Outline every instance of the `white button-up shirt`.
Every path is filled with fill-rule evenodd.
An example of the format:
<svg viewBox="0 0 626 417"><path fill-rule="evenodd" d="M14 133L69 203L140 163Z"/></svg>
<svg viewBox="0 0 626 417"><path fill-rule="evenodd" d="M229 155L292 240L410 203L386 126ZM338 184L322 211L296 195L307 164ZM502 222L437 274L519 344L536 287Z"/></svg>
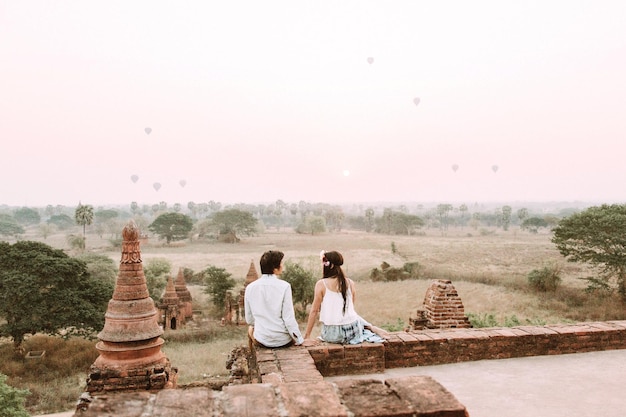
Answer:
<svg viewBox="0 0 626 417"><path fill-rule="evenodd" d="M292 291L289 283L280 279L275 274L263 274L260 278L247 285L245 292L245 314L246 322L254 327L254 338L260 343L268 347L278 347L286 345L293 340L297 345L302 344L304 340L295 317L292 298Z"/></svg>

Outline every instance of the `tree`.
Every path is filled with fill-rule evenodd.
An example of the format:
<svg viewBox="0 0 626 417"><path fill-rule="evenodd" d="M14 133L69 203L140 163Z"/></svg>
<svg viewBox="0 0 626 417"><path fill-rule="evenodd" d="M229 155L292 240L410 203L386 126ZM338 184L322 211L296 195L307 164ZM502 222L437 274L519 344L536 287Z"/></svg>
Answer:
<svg viewBox="0 0 626 417"><path fill-rule="evenodd" d="M579 213L574 214L561 220L553 230L554 234L552 240L561 254L571 262L584 262L600 269L600 278L587 278L590 285L611 286L614 281L622 301L626 302L626 205L620 205L614 204L591 207Z"/></svg>
<svg viewBox="0 0 626 417"><path fill-rule="evenodd" d="M82 205L80 202L75 211L75 220L77 224L83 227L83 237L87 236L86 235L86 226L91 225L93 221L94 215L93 207L90 205Z"/></svg>
<svg viewBox="0 0 626 417"><path fill-rule="evenodd" d="M114 286L109 282L93 279L89 274L85 262L70 257L61 250L55 249L43 243L30 241L21 241L11 245L5 242L0 242L0 315L6 320L0 327L0 336L11 337L16 348L20 347L25 335L40 332L54 335L65 329L65 334L89 335L104 325L104 314Z"/></svg>
<svg viewBox="0 0 626 417"><path fill-rule="evenodd" d="M213 213L211 219L212 227L217 230L222 239L230 241L234 243L240 240L237 235L252 235L256 232L257 220L250 212L238 209L227 209Z"/></svg>
<svg viewBox="0 0 626 417"><path fill-rule="evenodd" d="M503 230L508 231L510 225L512 213L512 209L511 206L506 205L502 207L501 212L502 218L501 216L502 226Z"/></svg>
<svg viewBox="0 0 626 417"><path fill-rule="evenodd" d="M424 221L418 216L403 213L386 208L385 208L381 217L376 219L377 226L375 230L377 233L390 234L397 235L395 234L411 235L414 229L424 225Z"/></svg>
<svg viewBox="0 0 626 417"><path fill-rule="evenodd" d="M16 221L13 216L6 214L0 214L0 235L5 236L12 236L16 237L21 234L25 233L25 229L20 225Z"/></svg>
<svg viewBox="0 0 626 417"><path fill-rule="evenodd" d="M281 279L291 284L293 301L295 303L301 303L304 308L313 301L316 280L312 271L304 269L300 264L287 261L285 264L284 269L281 275Z"/></svg>
<svg viewBox="0 0 626 417"><path fill-rule="evenodd" d="M468 206L465 204L461 204L459 207L459 211L461 214L461 224L464 225L465 225L465 216L468 211Z"/></svg>
<svg viewBox="0 0 626 417"><path fill-rule="evenodd" d="M30 416L25 407L26 397L30 394L29 390L23 390L12 387L6 384L7 376L1 373L0 374L0 415L4 417L28 417Z"/></svg>
<svg viewBox="0 0 626 417"><path fill-rule="evenodd" d="M40 215L38 211L34 209L26 207L22 207L14 211L14 217L19 224L26 225L34 225L40 223L41 219Z"/></svg>
<svg viewBox="0 0 626 417"><path fill-rule="evenodd" d="M529 213L527 208L521 208L517 210L517 216L519 220L519 221L523 223L529 216Z"/></svg>
<svg viewBox="0 0 626 417"><path fill-rule="evenodd" d="M66 214L55 214L57 215L52 215L47 221L48 224L51 224L56 226L61 230L65 230L73 226L74 222L71 217Z"/></svg>
<svg viewBox="0 0 626 417"><path fill-rule="evenodd" d="M436 211L439 217L440 221L440 227L442 231L447 231L448 229L449 217L449 212L452 211L453 207L451 204L438 204Z"/></svg>
<svg viewBox="0 0 626 417"><path fill-rule="evenodd" d="M523 221L520 227L523 230L528 230L530 233L537 234L539 229L542 227L548 227L548 223L542 218L538 217L531 217L524 220Z"/></svg>
<svg viewBox="0 0 626 417"><path fill-rule="evenodd" d="M326 221L324 217L316 215L307 215L300 224L296 227L296 232L302 234L309 234L313 235L321 233L326 232Z"/></svg>
<svg viewBox="0 0 626 417"><path fill-rule="evenodd" d="M193 222L190 217L181 213L170 212L159 215L147 228L159 236L159 239L165 239L168 245L173 241L177 241L186 239L193 227Z"/></svg>
<svg viewBox="0 0 626 417"><path fill-rule="evenodd" d="M109 257L105 255L92 253L85 253L75 257L85 263L87 267L87 271L91 277L96 280L106 281L114 285L117 277L118 269L117 264Z"/></svg>
<svg viewBox="0 0 626 417"><path fill-rule="evenodd" d="M205 292L211 295L214 304L220 313L224 309L226 292L234 288L236 282L225 269L211 265L203 271L206 287Z"/></svg>
<svg viewBox="0 0 626 417"><path fill-rule="evenodd" d="M365 231L368 232L368 233L372 231L374 224L374 217L375 213L373 208L369 207L365 210L365 214L366 222Z"/></svg>
<svg viewBox="0 0 626 417"><path fill-rule="evenodd" d="M171 263L165 258L151 258L146 263L144 269L144 273L149 294L154 301L159 300L167 283L167 275L171 273L172 267Z"/></svg>

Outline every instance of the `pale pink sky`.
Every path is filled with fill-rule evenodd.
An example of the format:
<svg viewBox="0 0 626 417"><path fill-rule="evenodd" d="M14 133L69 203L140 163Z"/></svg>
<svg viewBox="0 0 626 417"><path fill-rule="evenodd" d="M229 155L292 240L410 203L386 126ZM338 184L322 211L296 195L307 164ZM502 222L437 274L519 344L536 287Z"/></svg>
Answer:
<svg viewBox="0 0 626 417"><path fill-rule="evenodd" d="M0 0L0 204L23 205L129 204L202 202L299 202L435 201L443 202L579 200L605 202L626 202L626 1L525 1L222 1L102 1ZM159 192L152 189L155 182L163 184Z"/></svg>

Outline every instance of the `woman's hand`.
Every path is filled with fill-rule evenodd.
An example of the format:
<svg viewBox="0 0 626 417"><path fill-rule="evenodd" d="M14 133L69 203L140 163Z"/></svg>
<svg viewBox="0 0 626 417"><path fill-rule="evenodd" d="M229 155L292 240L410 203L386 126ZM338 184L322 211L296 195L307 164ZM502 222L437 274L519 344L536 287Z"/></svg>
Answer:
<svg viewBox="0 0 626 417"><path fill-rule="evenodd" d="M319 344L320 342L319 340L315 339L305 339L302 345L302 346L307 347L315 346Z"/></svg>

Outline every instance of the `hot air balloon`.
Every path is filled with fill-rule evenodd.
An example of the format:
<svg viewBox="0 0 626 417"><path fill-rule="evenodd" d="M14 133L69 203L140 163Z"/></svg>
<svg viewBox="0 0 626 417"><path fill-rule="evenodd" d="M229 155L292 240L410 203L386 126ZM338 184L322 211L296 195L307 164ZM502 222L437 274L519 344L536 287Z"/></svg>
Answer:
<svg viewBox="0 0 626 417"><path fill-rule="evenodd" d="M179 183L181 187L185 187L186 184L186 180L182 179L179 182Z"/></svg>
<svg viewBox="0 0 626 417"><path fill-rule="evenodd" d="M420 101L421 101L419 97L417 97L413 99L413 101L416 106L419 105Z"/></svg>
<svg viewBox="0 0 626 417"><path fill-rule="evenodd" d="M132 175L130 176L132 177L130 177L133 183L136 183L137 182L139 178L138 175L134 174Z"/></svg>
<svg viewBox="0 0 626 417"><path fill-rule="evenodd" d="M492 165L492 167L491 167L494 173L496 173L497 172L499 168L498 165Z"/></svg>
<svg viewBox="0 0 626 417"><path fill-rule="evenodd" d="M367 60L368 63L371 64L374 62L374 58L372 57L368 57Z"/></svg>
<svg viewBox="0 0 626 417"><path fill-rule="evenodd" d="M452 169L455 173L458 170L459 166L458 164L454 164L452 165Z"/></svg>
<svg viewBox="0 0 626 417"><path fill-rule="evenodd" d="M158 192L161 187L161 184L157 182L156 181L153 185L153 188Z"/></svg>
<svg viewBox="0 0 626 417"><path fill-rule="evenodd" d="M145 133L149 135L151 133L152 129L149 127L147 127L144 129Z"/></svg>

